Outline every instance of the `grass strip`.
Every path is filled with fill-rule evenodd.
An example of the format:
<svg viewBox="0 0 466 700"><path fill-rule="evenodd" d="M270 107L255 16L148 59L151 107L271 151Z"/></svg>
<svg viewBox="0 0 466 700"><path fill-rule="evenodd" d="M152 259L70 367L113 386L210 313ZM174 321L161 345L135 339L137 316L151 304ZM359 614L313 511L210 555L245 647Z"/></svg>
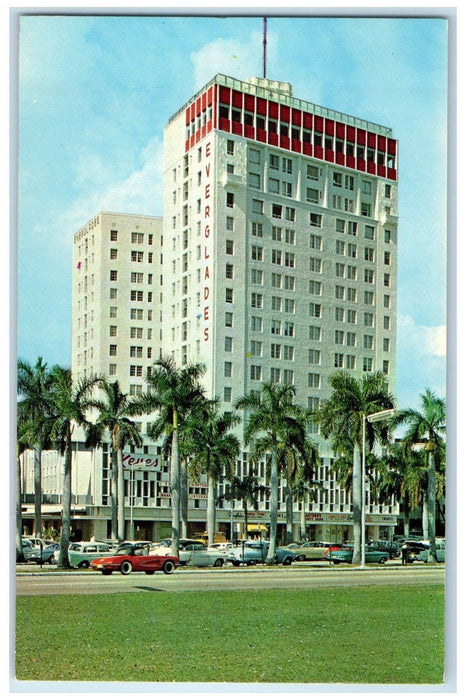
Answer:
<svg viewBox="0 0 466 700"><path fill-rule="evenodd" d="M444 652L444 586L398 585L302 590L125 593L85 596L20 596L16 603L16 676L18 680L153 682L309 683L439 684L443 682Z"/></svg>

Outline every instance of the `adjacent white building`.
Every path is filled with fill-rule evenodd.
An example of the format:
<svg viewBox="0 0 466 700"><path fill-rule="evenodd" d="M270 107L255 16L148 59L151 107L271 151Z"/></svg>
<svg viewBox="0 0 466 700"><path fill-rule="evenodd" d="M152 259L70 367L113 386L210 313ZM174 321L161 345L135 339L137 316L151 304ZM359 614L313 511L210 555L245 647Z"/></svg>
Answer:
<svg viewBox="0 0 466 700"><path fill-rule="evenodd" d="M204 381L208 396L220 398L223 410L231 410L236 399L270 380L295 384L299 404L313 409L329 393L328 377L338 368L361 376L364 372L383 371L394 393L396 370L396 321L398 145L389 128L293 98L291 85L263 79L240 81L218 74L171 118L164 133L164 183L163 218L101 212L74 235L72 370L76 378L95 371L119 380L124 391L135 396L143 390L145 374L156 357L171 353L179 366L198 360L207 366ZM304 505L309 537L319 539L347 539L351 532L351 496L338 486L332 467L332 454L315 429L314 437L323 450L318 496ZM145 529L145 536L154 538L169 521L169 487L166 467L163 483L157 471L148 476L131 503ZM371 536L387 535L396 522L397 504L381 506L369 502L367 520ZM194 530L204 529L205 487L201 484L191 486L190 519ZM239 503L223 503L218 514L218 525L228 533L242 517ZM265 496L252 520L267 525L269 504ZM237 466L240 476L251 470L245 445ZM106 489L96 489L94 507L106 505ZM145 441L144 453L154 456L158 448ZM254 466L259 477L265 478L265 463ZM282 497L279 529L286 519ZM301 504L296 504L296 530L299 526Z"/></svg>

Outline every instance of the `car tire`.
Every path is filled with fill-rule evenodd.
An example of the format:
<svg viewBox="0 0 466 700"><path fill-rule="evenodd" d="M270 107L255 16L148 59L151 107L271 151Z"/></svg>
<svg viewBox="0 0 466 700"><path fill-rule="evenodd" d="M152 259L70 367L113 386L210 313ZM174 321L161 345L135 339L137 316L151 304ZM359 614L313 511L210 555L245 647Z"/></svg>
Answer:
<svg viewBox="0 0 466 700"><path fill-rule="evenodd" d="M255 566L257 564L256 560L250 560L252 561L248 561L247 564L249 566Z"/></svg>
<svg viewBox="0 0 466 700"><path fill-rule="evenodd" d="M163 565L162 569L164 574L168 574L166 575L172 574L175 569L175 566L172 560L167 560Z"/></svg>
<svg viewBox="0 0 466 700"><path fill-rule="evenodd" d="M383 556L379 559L379 564L380 564L384 565L387 560L387 558Z"/></svg>
<svg viewBox="0 0 466 700"><path fill-rule="evenodd" d="M238 567L240 566L240 562L236 561L234 561L232 562L233 566Z"/></svg>
<svg viewBox="0 0 466 700"><path fill-rule="evenodd" d="M133 569L132 563L130 561L124 560L120 566L120 571L123 575L127 575L131 573Z"/></svg>
<svg viewBox="0 0 466 700"><path fill-rule="evenodd" d="M82 568L84 569L89 568L90 565L88 561L83 561L78 564L78 568Z"/></svg>
<svg viewBox="0 0 466 700"><path fill-rule="evenodd" d="M213 566L218 568L223 566L224 562L224 560L220 558L216 560L215 561L213 565Z"/></svg>
<svg viewBox="0 0 466 700"><path fill-rule="evenodd" d="M292 564L292 560L291 557L287 557L283 560L282 564L285 566L291 565Z"/></svg>

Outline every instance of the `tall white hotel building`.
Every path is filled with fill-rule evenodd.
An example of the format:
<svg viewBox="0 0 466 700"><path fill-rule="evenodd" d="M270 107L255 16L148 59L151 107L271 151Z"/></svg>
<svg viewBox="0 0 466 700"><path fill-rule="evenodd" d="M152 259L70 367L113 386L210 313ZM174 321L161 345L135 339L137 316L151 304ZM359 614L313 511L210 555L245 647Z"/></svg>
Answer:
<svg viewBox="0 0 466 700"><path fill-rule="evenodd" d="M194 361L204 362L206 395L220 397L222 410L232 410L235 400L269 380L295 384L298 404L314 409L329 393L329 376L336 370L346 370L358 376L381 369L394 393L396 365L397 201L398 146L391 129L297 99L288 84L255 77L244 82L218 74L169 120L164 136L163 231L160 217L100 213L74 235L72 368L75 379L87 372L100 372L119 381L124 392L134 395L143 391L146 371L158 356L172 354L179 367ZM321 445L322 465L318 474L321 486L304 507L309 538L339 540L351 538L351 497L337 482L332 467L332 451L315 430L313 437ZM153 472L136 474L131 514L147 539L170 533L168 467ZM108 455L94 474L92 518L88 509L88 528L108 533ZM367 523L370 537L389 536L397 522L398 504L378 505L368 498ZM205 529L205 484L190 486L190 534ZM229 536L242 519L241 504L222 502L216 524ZM268 524L268 501L265 495L249 522ZM237 466L239 476L250 471L245 444ZM280 492L279 537L285 521L284 492ZM295 503L295 532L298 537L301 504ZM158 450L146 440L143 450L150 457ZM254 465L258 477L265 478L265 464Z"/></svg>

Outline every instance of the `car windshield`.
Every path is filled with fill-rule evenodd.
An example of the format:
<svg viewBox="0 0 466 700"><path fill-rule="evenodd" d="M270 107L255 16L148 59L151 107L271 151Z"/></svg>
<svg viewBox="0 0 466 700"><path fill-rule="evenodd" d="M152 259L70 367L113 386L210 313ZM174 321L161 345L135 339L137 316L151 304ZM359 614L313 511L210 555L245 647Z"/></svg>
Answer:
<svg viewBox="0 0 466 700"><path fill-rule="evenodd" d="M116 553L118 555L130 555L134 554L133 547L127 545L123 545L123 546L117 548Z"/></svg>

